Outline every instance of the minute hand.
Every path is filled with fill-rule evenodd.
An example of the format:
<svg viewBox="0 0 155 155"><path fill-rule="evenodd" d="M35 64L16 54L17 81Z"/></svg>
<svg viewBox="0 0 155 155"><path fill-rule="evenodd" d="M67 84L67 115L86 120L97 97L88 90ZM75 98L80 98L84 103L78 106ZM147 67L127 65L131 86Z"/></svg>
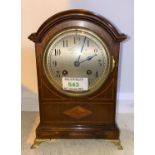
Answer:
<svg viewBox="0 0 155 155"><path fill-rule="evenodd" d="M98 55L96 54L92 56L89 56L85 59L79 62L79 64L85 62L85 61L89 61L96 56Z"/></svg>
<svg viewBox="0 0 155 155"><path fill-rule="evenodd" d="M86 39L86 36L85 36L82 47L81 46L81 50L80 53L82 53L85 43ZM77 61L78 62L79 62L81 55L82 54L80 54Z"/></svg>

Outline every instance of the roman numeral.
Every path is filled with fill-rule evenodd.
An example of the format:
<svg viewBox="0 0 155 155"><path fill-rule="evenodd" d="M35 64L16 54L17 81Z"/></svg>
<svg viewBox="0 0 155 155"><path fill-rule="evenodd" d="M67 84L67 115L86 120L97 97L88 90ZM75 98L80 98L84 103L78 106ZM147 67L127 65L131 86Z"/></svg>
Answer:
<svg viewBox="0 0 155 155"><path fill-rule="evenodd" d="M63 40L63 47L68 47L68 40Z"/></svg>
<svg viewBox="0 0 155 155"><path fill-rule="evenodd" d="M60 56L61 52L60 49L55 49L54 53L56 57L57 56Z"/></svg>

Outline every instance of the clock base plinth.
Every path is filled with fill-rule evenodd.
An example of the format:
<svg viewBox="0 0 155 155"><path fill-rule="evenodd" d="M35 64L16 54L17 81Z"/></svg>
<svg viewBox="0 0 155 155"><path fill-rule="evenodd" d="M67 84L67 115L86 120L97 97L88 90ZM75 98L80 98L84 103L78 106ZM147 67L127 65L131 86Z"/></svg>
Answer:
<svg viewBox="0 0 155 155"><path fill-rule="evenodd" d="M34 141L34 142L31 147L31 149L35 149L39 148L39 146L40 144L49 140L51 139L37 139L37 137ZM112 143L116 146L118 150L123 150L123 147L122 147L120 139L115 139L117 140L110 140L111 142Z"/></svg>
<svg viewBox="0 0 155 155"><path fill-rule="evenodd" d="M34 143L31 147L32 149L37 148L38 148L41 143L44 142L45 142L51 139L102 139L107 140L111 142L120 150L122 150L123 149L121 145L121 143L119 139L119 130L116 125L71 125L63 127L56 125L58 126L47 126L47 127L39 125L37 129L36 130L36 140L35 138Z"/></svg>

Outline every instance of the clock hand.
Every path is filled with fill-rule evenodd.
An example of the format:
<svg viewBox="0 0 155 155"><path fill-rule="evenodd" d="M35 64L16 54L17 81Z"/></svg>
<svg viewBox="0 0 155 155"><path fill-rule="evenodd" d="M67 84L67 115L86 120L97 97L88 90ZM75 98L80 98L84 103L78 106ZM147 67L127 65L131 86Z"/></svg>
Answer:
<svg viewBox="0 0 155 155"><path fill-rule="evenodd" d="M81 61L76 61L75 60L74 65L77 67L82 63L86 61L89 61L96 56L98 55L96 54L92 55L94 56L89 56L85 59Z"/></svg>
<svg viewBox="0 0 155 155"><path fill-rule="evenodd" d="M80 52L82 53L85 43L86 39L86 36L85 36L82 47L81 46L81 51ZM81 53L78 58L77 62L79 62L81 55Z"/></svg>
<svg viewBox="0 0 155 155"><path fill-rule="evenodd" d="M80 63L87 61L89 61L96 56L98 55L96 54L92 56L88 56L86 59L79 62Z"/></svg>

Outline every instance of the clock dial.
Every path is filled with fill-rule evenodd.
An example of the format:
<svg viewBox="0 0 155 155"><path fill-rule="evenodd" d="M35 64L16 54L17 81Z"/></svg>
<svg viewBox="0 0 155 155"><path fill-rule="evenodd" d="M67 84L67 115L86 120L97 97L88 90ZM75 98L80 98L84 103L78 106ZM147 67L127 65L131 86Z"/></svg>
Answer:
<svg viewBox="0 0 155 155"><path fill-rule="evenodd" d="M105 81L106 80L111 69L111 59L108 48L107 47L103 41L94 33L88 30L80 28L76 28L72 29L64 30L51 39L45 49L43 60L44 68L47 77L51 84L58 90L68 95L84 95L89 94L97 90ZM72 91L68 92L68 91L62 89L62 78L64 77L73 77L88 78L88 90L86 91Z"/></svg>

